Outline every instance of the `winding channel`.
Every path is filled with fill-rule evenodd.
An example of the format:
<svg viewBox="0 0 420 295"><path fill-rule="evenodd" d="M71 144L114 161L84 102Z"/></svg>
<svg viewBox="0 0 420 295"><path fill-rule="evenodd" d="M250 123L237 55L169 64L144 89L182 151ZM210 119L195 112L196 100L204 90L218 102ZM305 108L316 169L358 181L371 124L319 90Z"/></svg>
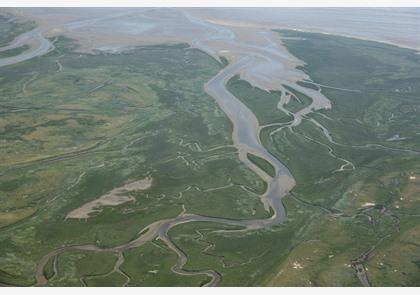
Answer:
<svg viewBox="0 0 420 295"><path fill-rule="evenodd" d="M243 231L256 230L273 226L286 221L286 213L281 200L295 185L295 181L287 167L265 149L259 138L260 128L258 120L251 110L225 88L227 81L236 75L244 75L245 80L254 67L261 72L268 65L275 61L285 57L283 53L278 51L274 43L262 46L256 46L249 43L235 40L235 33L221 26L206 22L185 14L192 24L205 27L216 32L191 41L192 46L205 51L213 56L220 51L220 47L215 50L209 42L216 40L223 41L221 47L236 48L236 55L233 60L205 85L205 91L214 98L217 103L233 124L232 140L234 145L238 150L239 158L244 164L267 183L267 190L260 198L266 210L273 213L268 219L240 220L190 214L184 212L173 218L156 221L139 231L137 238L124 244L110 248L100 248L95 245L69 245L53 250L41 258L36 266L36 285L46 285L48 281L44 274L44 269L50 259L56 259L59 254L72 250L114 253L118 258L112 272L122 272L119 268L124 263L124 252L129 249L136 248L156 239L163 241L178 257L176 264L171 268L173 272L182 275L206 275L210 279L204 286L216 286L222 278L220 274L214 270L187 271L182 268L187 262L187 255L169 238L168 231L178 225L193 222L208 222L241 227ZM10 58L0 59L0 66L12 65L46 53L54 48L53 44L37 29L17 37L8 48L15 48L29 42L33 45L31 49L21 54ZM313 103L299 113L295 118L293 125L299 124L302 116L316 109L330 107L329 102L320 92L300 86L288 80L278 82L278 88L284 90L281 85L286 85L311 97ZM273 178L249 160L247 156L248 153L254 154L270 163L275 169L275 174ZM280 70L284 70L281 63L276 62ZM257 67L263 62L262 68Z"/></svg>
<svg viewBox="0 0 420 295"><path fill-rule="evenodd" d="M178 255L177 263L172 267L172 271L181 275L207 275L212 279L204 286L216 286L221 279L221 275L213 270L204 270L191 272L183 270L183 266L187 263L187 255L172 242L168 235L168 231L175 226L191 222L210 222L241 227L245 230L256 230L272 226L283 222L287 217L281 199L294 186L294 180L288 169L265 149L259 140L259 124L254 114L241 102L226 89L225 84L232 77L252 59L245 57L223 69L205 85L206 91L214 98L233 124L233 141L239 152L239 159L267 183L267 191L260 197L267 210L272 209L273 215L268 219L245 220L238 220L183 213L174 218L156 221L140 231L137 238L125 244L111 248L100 248L94 245L70 245L52 251L41 258L36 267L36 275L37 285L46 285L48 281L44 274L44 268L50 259L68 250L75 250L113 253L119 257L123 257L124 251L141 246L148 242L159 239ZM272 177L251 162L247 157L247 153L252 153L266 160L275 167L276 175ZM120 258L117 263L122 264Z"/></svg>
<svg viewBox="0 0 420 295"><path fill-rule="evenodd" d="M42 33L39 29L35 29L28 32L22 34L17 37L8 45L0 48L0 52L13 49L18 48L24 45L29 45L30 48L18 55L5 58L0 58L0 67L11 65L25 61L31 59L35 57L41 56L49 52L55 48L51 41L44 37Z"/></svg>

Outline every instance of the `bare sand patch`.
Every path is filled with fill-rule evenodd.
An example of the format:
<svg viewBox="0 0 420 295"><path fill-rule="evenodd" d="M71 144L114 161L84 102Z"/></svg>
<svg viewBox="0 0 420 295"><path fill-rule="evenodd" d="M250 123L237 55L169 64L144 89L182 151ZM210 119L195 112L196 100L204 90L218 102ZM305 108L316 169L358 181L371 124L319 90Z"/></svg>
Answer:
<svg viewBox="0 0 420 295"><path fill-rule="evenodd" d="M369 207L373 207L377 204L371 202L367 202L362 205L363 208Z"/></svg>
<svg viewBox="0 0 420 295"><path fill-rule="evenodd" d="M115 188L99 198L89 202L78 208L72 211L67 214L66 219L70 218L73 219L85 219L90 218L92 213L98 212L102 212L102 207L107 206L116 206L130 201L134 201L136 199L131 196L127 196L127 193L140 190L146 190L150 188L152 184L152 178L149 177L136 181L128 183L120 187Z"/></svg>

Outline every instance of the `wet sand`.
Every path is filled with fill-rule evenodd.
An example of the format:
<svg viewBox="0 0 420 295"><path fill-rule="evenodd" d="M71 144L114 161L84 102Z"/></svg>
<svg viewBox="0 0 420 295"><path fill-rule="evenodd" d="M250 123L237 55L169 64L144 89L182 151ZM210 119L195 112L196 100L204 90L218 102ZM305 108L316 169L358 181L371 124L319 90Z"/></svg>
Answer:
<svg viewBox="0 0 420 295"><path fill-rule="evenodd" d="M127 196L128 193L137 191L141 190L145 190L149 189L152 185L152 178L146 178L140 180L128 183L120 187L114 189L102 196L92 201L91 201L72 211L67 214L66 219L87 219L91 217L91 214L101 212L103 207L110 206L115 206L131 201L135 201L135 198L131 196Z"/></svg>
<svg viewBox="0 0 420 295"><path fill-rule="evenodd" d="M254 8L250 9L246 8L195 8L189 9L197 15L203 18L217 22L226 22L241 24L247 26L251 25L285 29L293 29L303 31L338 35L386 43L398 46L420 50L420 8L416 7L408 8L335 8L319 7L317 8Z"/></svg>

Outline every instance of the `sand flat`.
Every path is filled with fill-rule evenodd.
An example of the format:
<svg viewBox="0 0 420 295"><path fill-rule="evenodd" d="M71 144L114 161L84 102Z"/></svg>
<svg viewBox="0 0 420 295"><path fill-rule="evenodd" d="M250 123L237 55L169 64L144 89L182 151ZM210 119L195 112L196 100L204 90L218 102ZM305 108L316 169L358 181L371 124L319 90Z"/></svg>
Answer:
<svg viewBox="0 0 420 295"><path fill-rule="evenodd" d="M131 196L127 196L127 193L140 190L146 190L150 188L152 184L152 178L148 177L143 179L136 181L128 183L120 187L115 188L104 195L94 200L89 202L78 208L72 211L67 214L66 219L85 219L90 218L92 213L98 212L102 212L102 207L107 206L116 206L130 201L134 201L136 199Z"/></svg>

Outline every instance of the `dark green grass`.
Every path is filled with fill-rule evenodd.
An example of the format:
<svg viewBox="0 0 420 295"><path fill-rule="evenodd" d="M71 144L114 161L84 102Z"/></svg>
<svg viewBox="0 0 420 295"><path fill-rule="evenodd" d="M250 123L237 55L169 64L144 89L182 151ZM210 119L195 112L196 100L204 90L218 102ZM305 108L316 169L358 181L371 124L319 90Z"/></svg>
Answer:
<svg viewBox="0 0 420 295"><path fill-rule="evenodd" d="M189 276L182 276L175 274L171 271L171 267L176 263L177 257L163 242L156 240L157 241L150 242L140 248L130 250L126 252L125 261L121 268L126 273L130 274L131 280L129 286L184 286L188 285L199 286L204 282L207 281L207 276L203 275Z"/></svg>
<svg viewBox="0 0 420 295"><path fill-rule="evenodd" d="M222 276L221 286L237 286L239 281L244 286L258 286L263 285L266 278L272 275L274 269L286 258L288 253L294 246L298 231L313 212L286 197L285 202L290 209L288 221L283 225L270 229L244 233L240 231L236 232L220 232L221 229L228 229L221 225L206 223L191 223L175 227L169 232L174 241L188 256L188 262L184 268L188 270L203 269L213 269L219 272ZM209 244L214 246L208 248Z"/></svg>
<svg viewBox="0 0 420 295"><path fill-rule="evenodd" d="M64 285L69 286L83 286L79 279L83 279L88 282L89 282L88 278L92 277L92 278L106 274L112 271L116 258L112 253L97 253L91 252L69 251L59 255L57 259L57 269L58 273L49 281L49 286L60 286Z"/></svg>
<svg viewBox="0 0 420 295"><path fill-rule="evenodd" d="M237 97L248 107L253 111L261 125L273 123L280 123L290 121L292 118L277 108L277 105L280 99L280 93L275 91L268 92L252 86L247 81L241 80L236 76L229 80L227 84L227 88L231 93Z"/></svg>
<svg viewBox="0 0 420 295"><path fill-rule="evenodd" d="M272 177L276 176L275 175L275 170L273 166L270 163L263 159L259 157L249 153L248 152L247 156L250 161L256 165L265 172Z"/></svg>
<svg viewBox="0 0 420 295"><path fill-rule="evenodd" d="M311 104L312 103L312 99L300 92L295 90L290 87L283 85L287 90L287 91L293 95L290 99L289 103L288 103L284 106L285 108L293 113L295 113Z"/></svg>
<svg viewBox="0 0 420 295"><path fill-rule="evenodd" d="M25 46L18 47L16 48L3 51L0 52L0 58L12 57L13 56L18 55L22 53L30 48L29 45L23 45Z"/></svg>
<svg viewBox="0 0 420 295"><path fill-rule="evenodd" d="M297 84L304 87L313 89L314 90L319 90L319 87L316 85L315 85L312 83L304 81L297 81Z"/></svg>

